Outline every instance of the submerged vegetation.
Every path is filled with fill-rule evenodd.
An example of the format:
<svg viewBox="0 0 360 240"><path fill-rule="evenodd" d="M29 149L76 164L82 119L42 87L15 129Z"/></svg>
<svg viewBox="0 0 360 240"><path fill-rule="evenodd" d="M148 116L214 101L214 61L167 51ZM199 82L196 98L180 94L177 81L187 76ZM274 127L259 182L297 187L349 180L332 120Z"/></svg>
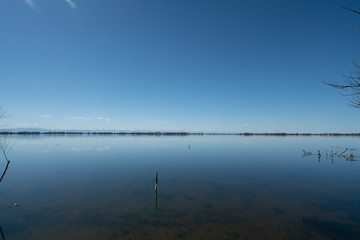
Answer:
<svg viewBox="0 0 360 240"><path fill-rule="evenodd" d="M349 162L355 162L359 161L358 154L354 153L359 149L353 148L348 148L346 147L345 149L338 146L334 147L326 148L324 152L325 152L325 160L339 167L339 165L336 160L345 160ZM313 153L308 151L302 150L303 154L303 158L305 157L309 157L313 155ZM322 157L320 149L318 149L317 152L317 161L320 162Z"/></svg>

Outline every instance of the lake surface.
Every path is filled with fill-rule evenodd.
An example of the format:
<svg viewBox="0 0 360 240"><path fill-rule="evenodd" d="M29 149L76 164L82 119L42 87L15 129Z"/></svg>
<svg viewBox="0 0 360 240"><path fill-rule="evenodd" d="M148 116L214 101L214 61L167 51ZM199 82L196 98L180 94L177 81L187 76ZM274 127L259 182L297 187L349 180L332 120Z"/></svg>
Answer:
<svg viewBox="0 0 360 240"><path fill-rule="evenodd" d="M173 136L169 137L147 136L83 136L8 136L7 141L14 148L7 154L11 162L5 176L0 184L0 216L1 238L9 240L25 239L167 239L360 239L360 170L359 157L360 137L284 137L262 136ZM157 196L154 191L156 171L159 175ZM6 162L1 155L0 164L1 173L6 166ZM303 150L312 154L304 154Z"/></svg>

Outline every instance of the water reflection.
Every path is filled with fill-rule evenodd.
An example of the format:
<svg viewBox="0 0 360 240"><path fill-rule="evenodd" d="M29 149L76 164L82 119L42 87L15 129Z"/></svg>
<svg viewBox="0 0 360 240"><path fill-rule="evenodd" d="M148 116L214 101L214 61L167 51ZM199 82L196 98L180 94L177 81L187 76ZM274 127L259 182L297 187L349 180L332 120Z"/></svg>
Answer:
<svg viewBox="0 0 360 240"><path fill-rule="evenodd" d="M342 138L314 138L290 137L286 138L264 137L245 138L252 144L243 144L245 137L208 137L168 137L52 137L37 138L39 145L31 145L33 139L21 137L18 141L27 144L19 145L12 156L12 165L0 187L17 189L10 198L22 199L21 207L9 209L5 206L1 211L2 225L7 239L36 239L43 235L60 239L90 239L94 236L98 239L292 239L331 239L332 228L349 229L349 235L337 234L339 240L359 234L360 214L360 200L358 166L351 159L357 160L354 137L341 142ZM331 166L331 155L335 163L342 161L343 169ZM160 194L158 190L159 172L162 178ZM45 148L50 149L50 154L38 151ZM345 148L328 148L336 145L349 147ZM72 148L86 150L70 152ZM0 228L0 240L5 238Z"/></svg>
<svg viewBox="0 0 360 240"><path fill-rule="evenodd" d="M10 161L7 156L7 154L10 149L8 145L8 144L5 139L0 139L0 149L3 156L7 163L3 172L3 173L0 178L0 184L3 179L8 169L10 162Z"/></svg>
<svg viewBox="0 0 360 240"><path fill-rule="evenodd" d="M0 233L2 240L5 240L5 237L1 227L0 225Z"/></svg>
<svg viewBox="0 0 360 240"><path fill-rule="evenodd" d="M7 160L7 163L4 170L2 175L0 179L0 183L2 181L8 169L10 162L11 161Z"/></svg>
<svg viewBox="0 0 360 240"><path fill-rule="evenodd" d="M0 149L3 156L6 161L7 162L3 172L0 178L0 183L1 183L8 169L10 162L10 161L7 156L7 153L9 150L8 144L5 139L0 139ZM5 240L5 237L2 229L0 225L0 233L2 240Z"/></svg>

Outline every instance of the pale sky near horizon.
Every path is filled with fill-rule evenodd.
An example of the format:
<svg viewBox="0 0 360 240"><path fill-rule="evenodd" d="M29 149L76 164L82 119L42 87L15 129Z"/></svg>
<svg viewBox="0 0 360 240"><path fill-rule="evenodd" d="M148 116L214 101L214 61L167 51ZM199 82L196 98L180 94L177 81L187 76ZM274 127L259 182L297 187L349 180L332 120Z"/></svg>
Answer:
<svg viewBox="0 0 360 240"><path fill-rule="evenodd" d="M353 0L321 0L317 1L303 0L221 0L106 0L12 0L2 2L0 9L0 102L7 110L4 128L36 127L50 129L102 129L180 131L243 132L360 132L360 110L350 107L340 91L325 85L322 81L341 81L352 67L352 62L360 59L360 32L351 28L360 27L360 15L346 10L340 6L360 9L360 2Z"/></svg>

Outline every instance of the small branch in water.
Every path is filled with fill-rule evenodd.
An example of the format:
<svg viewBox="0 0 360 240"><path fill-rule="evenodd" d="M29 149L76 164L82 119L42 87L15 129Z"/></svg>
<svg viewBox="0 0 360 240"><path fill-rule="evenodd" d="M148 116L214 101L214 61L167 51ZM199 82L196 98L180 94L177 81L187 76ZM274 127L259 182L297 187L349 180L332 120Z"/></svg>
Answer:
<svg viewBox="0 0 360 240"><path fill-rule="evenodd" d="M302 150L304 153L303 157L312 155L312 152L307 152L304 150Z"/></svg>
<svg viewBox="0 0 360 240"><path fill-rule="evenodd" d="M340 152L340 156L344 156L343 155L347 150L348 152L348 148L346 148L341 154Z"/></svg>
<svg viewBox="0 0 360 240"><path fill-rule="evenodd" d="M336 164L339 168L339 166L334 160L334 154L336 157L335 159L344 159L347 161L356 162L354 161L359 161L352 151L359 150L355 148L345 148L345 150L342 149L337 146L335 149L332 147L330 147L330 150L326 149L326 160L331 161L332 164ZM336 153L335 151L336 149Z"/></svg>
<svg viewBox="0 0 360 240"><path fill-rule="evenodd" d="M328 149L326 147L326 159L328 159Z"/></svg>

